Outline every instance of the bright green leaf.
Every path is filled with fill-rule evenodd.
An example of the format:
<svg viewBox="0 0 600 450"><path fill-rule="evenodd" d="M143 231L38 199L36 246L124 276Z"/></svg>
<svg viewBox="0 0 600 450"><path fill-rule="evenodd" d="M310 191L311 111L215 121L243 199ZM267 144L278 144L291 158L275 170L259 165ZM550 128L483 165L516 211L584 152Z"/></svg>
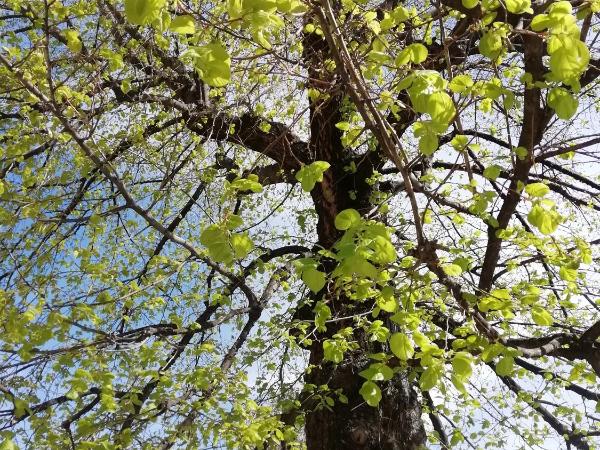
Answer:
<svg viewBox="0 0 600 450"><path fill-rule="evenodd" d="M325 340L323 343L324 359L338 364L342 362L344 353L339 343L334 340Z"/></svg>
<svg viewBox="0 0 600 450"><path fill-rule="evenodd" d="M562 221L562 217L553 209L547 209L539 204L535 204L527 216L529 222L537 228L543 235L550 235L556 230Z"/></svg>
<svg viewBox="0 0 600 450"><path fill-rule="evenodd" d="M376 303L379 308L386 312L391 313L395 312L398 306L397 302L394 295L394 290L390 286L386 286L381 290L381 295L376 298Z"/></svg>
<svg viewBox="0 0 600 450"><path fill-rule="evenodd" d="M580 102L570 93L566 89L560 88L552 88L548 95L548 104L556 113L559 118L565 120L571 119L577 111Z"/></svg>
<svg viewBox="0 0 600 450"><path fill-rule="evenodd" d="M442 264L442 269L446 275L453 277L455 277L460 276L463 271L463 270L460 265L454 264L444 264L443 266Z"/></svg>
<svg viewBox="0 0 600 450"><path fill-rule="evenodd" d="M385 364L381 363L372 363L368 368L364 370L359 373L360 376L370 381L385 381L390 380L393 376L393 370Z"/></svg>
<svg viewBox="0 0 600 450"><path fill-rule="evenodd" d="M455 93L463 93L473 86L473 81L470 76L465 74L461 74L454 77L451 81L449 85L450 90Z"/></svg>
<svg viewBox="0 0 600 450"><path fill-rule="evenodd" d="M414 354L414 348L412 343L409 337L405 334L397 332L393 334L390 338L390 348L393 353L397 357L401 360L406 361L410 359Z"/></svg>
<svg viewBox="0 0 600 450"><path fill-rule="evenodd" d="M233 234L230 239L231 244L235 254L235 258L241 259L245 258L252 250L254 246L253 242L247 233L242 233L238 234Z"/></svg>
<svg viewBox="0 0 600 450"><path fill-rule="evenodd" d="M370 246L373 250L373 255L369 258L375 263L382 264L388 264L393 262L396 260L397 256L396 250L390 240L382 236L376 236L373 240Z"/></svg>
<svg viewBox="0 0 600 450"><path fill-rule="evenodd" d="M509 376L512 374L514 366L514 358L510 356L504 356L496 365L496 373L501 376Z"/></svg>
<svg viewBox="0 0 600 450"><path fill-rule="evenodd" d="M70 50L74 53L79 53L82 49L82 43L80 39L79 33L75 30L70 29L64 31L64 35L67 41L67 45Z"/></svg>
<svg viewBox="0 0 600 450"><path fill-rule="evenodd" d="M137 25L145 25L149 24L159 17L161 10L166 5L166 0L125 0L125 14L128 21Z"/></svg>
<svg viewBox="0 0 600 450"><path fill-rule="evenodd" d="M420 388L424 391L430 390L435 387L438 383L441 377L441 365L437 364L428 367L424 370L420 377L419 382Z"/></svg>
<svg viewBox="0 0 600 450"><path fill-rule="evenodd" d="M552 316L548 311L541 307L537 306L533 306L531 311L531 315L533 320L537 325L544 326L549 326L553 324L554 320Z"/></svg>
<svg viewBox="0 0 600 450"><path fill-rule="evenodd" d="M319 292L326 284L326 277L325 273L318 270L312 267L306 267L302 272L302 279L307 286L315 293Z"/></svg>
<svg viewBox="0 0 600 450"><path fill-rule="evenodd" d="M296 179L301 183L302 189L306 192L311 192L317 182L322 182L323 178L323 174L330 166L330 164L324 161L316 161L308 165L303 166L295 175Z"/></svg>
<svg viewBox="0 0 600 450"><path fill-rule="evenodd" d="M172 21L169 27L170 31L181 34L195 34L195 23L193 17L189 15L181 15L175 17Z"/></svg>
<svg viewBox="0 0 600 450"><path fill-rule="evenodd" d="M454 356L452 360L452 366L455 374L462 379L466 379L470 377L472 373L472 366L473 358L469 353L465 352L457 352Z"/></svg>
<svg viewBox="0 0 600 450"><path fill-rule="evenodd" d="M493 181L497 179L500 174L502 169L500 166L496 165L490 165L485 168L483 172L483 176L488 179Z"/></svg>
<svg viewBox="0 0 600 450"><path fill-rule="evenodd" d="M525 192L529 195L533 197L542 197L548 194L549 192L549 188L546 184L542 183L530 183L532 184L528 184L525 188Z"/></svg>
<svg viewBox="0 0 600 450"><path fill-rule="evenodd" d="M531 7L531 0L505 0L506 6L508 11L514 14L521 14L526 12L529 13L533 13L533 9Z"/></svg>
<svg viewBox="0 0 600 450"><path fill-rule="evenodd" d="M361 217L359 213L354 209L346 209L337 214L334 222L336 229L343 231L355 226L361 222Z"/></svg>
<svg viewBox="0 0 600 450"><path fill-rule="evenodd" d="M374 382L370 381L365 381L362 386L359 392L360 394L368 405L373 407L377 407L382 397L381 391L379 387Z"/></svg>
<svg viewBox="0 0 600 450"><path fill-rule="evenodd" d="M183 55L191 58L194 66L198 72L200 76L208 85L216 87L222 87L228 84L231 78L231 60L226 48L221 44L216 42L200 47L190 47Z"/></svg>

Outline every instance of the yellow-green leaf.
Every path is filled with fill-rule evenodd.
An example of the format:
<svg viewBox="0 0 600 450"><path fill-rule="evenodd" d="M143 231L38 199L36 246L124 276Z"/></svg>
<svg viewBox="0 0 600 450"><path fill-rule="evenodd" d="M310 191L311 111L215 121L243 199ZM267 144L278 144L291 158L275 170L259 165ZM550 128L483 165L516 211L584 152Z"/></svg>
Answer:
<svg viewBox="0 0 600 450"><path fill-rule="evenodd" d="M472 373L472 366L473 358L469 353L465 352L457 352L454 356L452 360L452 365L454 372L458 377L462 379L466 379L470 377Z"/></svg>
<svg viewBox="0 0 600 450"><path fill-rule="evenodd" d="M125 0L125 14L128 21L137 25L146 25L152 22L159 17L161 10L166 5L166 0Z"/></svg>
<svg viewBox="0 0 600 450"><path fill-rule="evenodd" d="M296 173L295 178L301 183L302 189L306 192L311 192L317 182L322 182L324 172L330 168L330 164L324 161L314 161L313 163L304 166Z"/></svg>
<svg viewBox="0 0 600 450"><path fill-rule="evenodd" d="M254 246L252 239L248 235L247 233L240 233L238 234L233 234L230 239L231 245L234 251L236 258L241 259L245 258L252 250Z"/></svg>
<svg viewBox="0 0 600 450"><path fill-rule="evenodd" d="M552 88L548 95L548 105L555 110L556 114L560 119L567 120L573 117L577 111L579 104L578 99L565 89L561 88Z"/></svg>
<svg viewBox="0 0 600 450"><path fill-rule="evenodd" d="M305 284L309 287L309 289L315 293L319 292L326 284L326 278L325 273L318 270L312 267L306 267L302 272L302 279Z"/></svg>
<svg viewBox="0 0 600 450"><path fill-rule="evenodd" d="M531 7L531 0L506 0L506 6L508 11L514 14L521 14L526 12L529 13L533 13L533 9Z"/></svg>
<svg viewBox="0 0 600 450"><path fill-rule="evenodd" d="M453 264L446 264L442 265L442 269L446 275L453 277L455 277L460 276L463 271L461 267L461 266L451 263Z"/></svg>
<svg viewBox="0 0 600 450"><path fill-rule="evenodd" d="M346 230L360 223L361 221L361 217L357 210L353 209L346 209L337 214L334 223L336 229L341 230Z"/></svg>
<svg viewBox="0 0 600 450"><path fill-rule="evenodd" d="M406 334L397 332L393 334L390 338L390 348L392 352L397 357L401 360L406 361L410 359L414 354L414 348L412 343L410 339Z"/></svg>
<svg viewBox="0 0 600 450"><path fill-rule="evenodd" d="M531 315L533 320L537 325L544 326L549 326L553 324L554 320L552 316L548 311L543 308L538 306L532 307Z"/></svg>
<svg viewBox="0 0 600 450"><path fill-rule="evenodd" d="M436 386L441 376L441 365L438 364L427 367L423 372L419 380L419 385L423 391L427 391L431 389Z"/></svg>
<svg viewBox="0 0 600 450"><path fill-rule="evenodd" d="M514 365L514 358L510 356L504 356L496 365L496 373L501 376L509 376L512 374Z"/></svg>
<svg viewBox="0 0 600 450"><path fill-rule="evenodd" d="M75 30L69 29L64 32L64 35L67 41L67 45L70 50L74 53L79 53L82 48L82 43L80 39L79 33Z"/></svg>
<svg viewBox="0 0 600 450"><path fill-rule="evenodd" d="M231 59L225 47L219 43L215 42L201 47L191 47L182 55L191 57L193 64L200 76L208 85L216 87L222 87L228 84L231 78Z"/></svg>
<svg viewBox="0 0 600 450"><path fill-rule="evenodd" d="M365 401L368 405L373 407L377 407L382 397L380 388L374 382L370 381L365 381L362 386L359 392Z"/></svg>
<svg viewBox="0 0 600 450"><path fill-rule="evenodd" d="M189 15L182 15L174 18L169 26L169 30L176 33L183 34L195 34L195 23L193 17Z"/></svg>
<svg viewBox="0 0 600 450"><path fill-rule="evenodd" d="M528 184L525 188L526 193L533 197L542 197L548 194L549 192L549 188L546 184L542 183L530 183L532 184Z"/></svg>

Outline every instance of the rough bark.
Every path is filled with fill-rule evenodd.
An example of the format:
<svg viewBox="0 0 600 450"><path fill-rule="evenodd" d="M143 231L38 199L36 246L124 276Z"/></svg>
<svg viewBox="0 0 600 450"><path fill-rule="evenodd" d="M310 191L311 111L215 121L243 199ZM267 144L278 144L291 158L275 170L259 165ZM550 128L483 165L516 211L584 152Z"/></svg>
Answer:
<svg viewBox="0 0 600 450"><path fill-rule="evenodd" d="M411 450L420 448L426 443L419 400L406 377L402 375L397 375L387 383L382 384L382 399L377 409L367 405L359 394L360 387L364 380L357 373L368 365L367 359L356 356L335 367L329 364L311 374L308 378L313 383L327 384L333 390L341 388L348 398L348 404L338 402L329 410L323 408L309 412L306 419L306 441L308 450L358 449ZM311 363L319 363L323 357L317 342L311 350Z"/></svg>
<svg viewBox="0 0 600 450"><path fill-rule="evenodd" d="M412 450L422 447L426 438L422 420L420 401L405 374L398 374L389 382L381 384L382 400L377 408L366 405L359 392L364 379L358 373L369 365L367 354L380 350L359 335L354 337L360 342L360 348L347 356L341 364L335 365L323 360L323 340L344 327L351 326L352 321L338 321L329 325L327 331L313 339L310 349L310 363L313 368L306 376L306 382L317 386L326 385L332 390L341 389L348 399L347 405L338 401L330 408L319 407L319 402L305 404L307 409L305 427L307 450L360 449ZM332 165L311 193L319 220L317 227L319 247L330 249L340 236L334 225L335 216L344 209L353 208L365 215L369 210L372 188L366 181L383 163L376 151L355 161L357 168L356 173L350 173L344 169L353 158L349 149L342 148L341 133L334 125L343 120L342 103L345 94L344 87L335 74L325 69L324 62L329 56L326 42L313 33L304 37L304 57L312 87L328 93L324 98L311 102L310 109L311 138L309 148L311 158L328 162ZM335 317L343 317L359 313L372 305L351 305L348 299L338 296L326 299ZM310 318L310 311L305 311L304 318ZM323 267L327 272L333 268Z"/></svg>

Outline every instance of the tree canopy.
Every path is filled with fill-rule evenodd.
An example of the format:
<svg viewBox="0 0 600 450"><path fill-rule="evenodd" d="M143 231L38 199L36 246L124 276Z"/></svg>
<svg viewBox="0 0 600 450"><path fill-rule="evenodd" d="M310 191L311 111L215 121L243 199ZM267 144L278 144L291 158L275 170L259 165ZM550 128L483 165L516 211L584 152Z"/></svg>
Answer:
<svg viewBox="0 0 600 450"><path fill-rule="evenodd" d="M487 448L512 449L600 448L600 232L600 144L598 80L600 73L599 0L50 0L0 0L0 449L350 449Z"/></svg>

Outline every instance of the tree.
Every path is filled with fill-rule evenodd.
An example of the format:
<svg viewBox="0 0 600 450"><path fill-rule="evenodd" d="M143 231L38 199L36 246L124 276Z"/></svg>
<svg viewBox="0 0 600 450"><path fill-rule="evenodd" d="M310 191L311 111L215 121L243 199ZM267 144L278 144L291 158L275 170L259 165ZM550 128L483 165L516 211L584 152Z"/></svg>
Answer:
<svg viewBox="0 0 600 450"><path fill-rule="evenodd" d="M0 448L235 448L382 449L453 448L599 448L600 304L598 300L598 232L600 197L597 116L599 1L461 0L411 1L193 0L0 0L0 143L0 325Z"/></svg>

